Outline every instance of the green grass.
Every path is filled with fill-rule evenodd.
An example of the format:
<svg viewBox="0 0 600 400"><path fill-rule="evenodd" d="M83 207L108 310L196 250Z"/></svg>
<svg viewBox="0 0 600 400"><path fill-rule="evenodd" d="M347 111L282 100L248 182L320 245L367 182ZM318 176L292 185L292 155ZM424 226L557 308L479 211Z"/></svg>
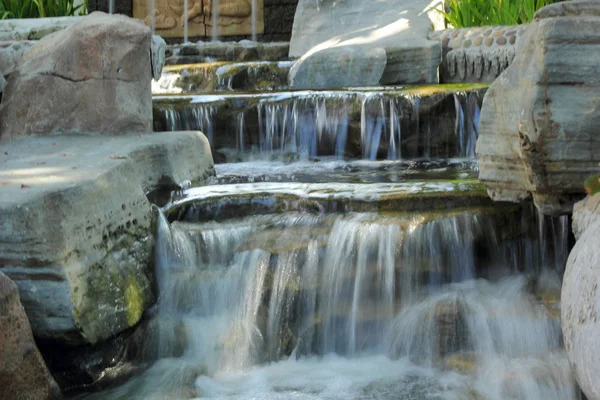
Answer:
<svg viewBox="0 0 600 400"><path fill-rule="evenodd" d="M514 25L532 22L535 12L539 9L558 0L447 0L446 11L439 10L445 17L448 23L452 24L456 28L492 25Z"/></svg>
<svg viewBox="0 0 600 400"><path fill-rule="evenodd" d="M34 18L68 16L83 15L87 13L87 0L81 5L75 6L75 0L0 0L0 19L11 19Z"/></svg>

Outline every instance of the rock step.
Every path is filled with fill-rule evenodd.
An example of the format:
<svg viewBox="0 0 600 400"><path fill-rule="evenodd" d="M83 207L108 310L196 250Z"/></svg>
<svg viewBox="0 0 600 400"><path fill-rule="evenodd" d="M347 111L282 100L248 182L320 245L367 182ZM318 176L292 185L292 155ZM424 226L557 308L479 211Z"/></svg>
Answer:
<svg viewBox="0 0 600 400"><path fill-rule="evenodd" d="M136 324L144 310L153 300L153 291L149 279L154 237L153 212L146 194L168 181L174 186L183 181L200 182L213 172L209 144L200 132L125 134L114 136L86 136L64 135L15 139L3 145L0 160L0 219L5 229L0 230L0 270L16 282L35 337L75 344L96 343Z"/></svg>
<svg viewBox="0 0 600 400"><path fill-rule="evenodd" d="M153 101L154 129L158 131L201 130L206 134L214 149L233 148L242 153L255 149L261 152L277 151L307 154L312 157L334 155L339 158L392 159L424 157L433 158L469 157L474 155L480 106L487 85L475 84L471 85L438 85L398 88L394 87L357 88L329 91L292 91L272 93L228 93L187 96L155 96Z"/></svg>
<svg viewBox="0 0 600 400"><path fill-rule="evenodd" d="M484 187L476 180L468 179L454 181L394 183L353 184L321 183L271 183L237 184L199 187L183 191L183 198L172 202L165 206L164 210L171 220L202 221L209 219L223 219L252 214L267 214L292 211L335 212L400 211L442 209L454 207L482 206L491 204Z"/></svg>
<svg viewBox="0 0 600 400"><path fill-rule="evenodd" d="M153 81L152 94L169 94L232 91L246 91L287 90L288 71L292 65L293 61L250 61L246 62L217 62L167 66L163 68L162 77L157 81Z"/></svg>
<svg viewBox="0 0 600 400"><path fill-rule="evenodd" d="M224 61L237 62L260 61L286 61L290 59L288 56L289 50L289 43L285 42L275 42L265 43L243 40L239 42L204 42L180 44L168 46L165 53L165 65L190 64Z"/></svg>

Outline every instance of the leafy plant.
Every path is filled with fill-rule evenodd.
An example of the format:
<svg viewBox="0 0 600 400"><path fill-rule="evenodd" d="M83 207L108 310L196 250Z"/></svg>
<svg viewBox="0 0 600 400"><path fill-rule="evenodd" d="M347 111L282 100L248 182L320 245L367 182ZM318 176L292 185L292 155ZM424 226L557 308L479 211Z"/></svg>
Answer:
<svg viewBox="0 0 600 400"><path fill-rule="evenodd" d="M492 25L513 25L527 23L533 20L534 15L536 11L545 6L557 0L448 0L446 10L437 10L445 16L448 23L452 24L456 28Z"/></svg>
<svg viewBox="0 0 600 400"><path fill-rule="evenodd" d="M584 187L586 191L589 195L594 195L598 193L600 193L600 174L598 175L594 175L586 179L584 183Z"/></svg>
<svg viewBox="0 0 600 400"><path fill-rule="evenodd" d="M12 19L50 17L67 16L82 15L87 13L87 0L84 0L83 4L75 5L75 0L0 0L0 19Z"/></svg>

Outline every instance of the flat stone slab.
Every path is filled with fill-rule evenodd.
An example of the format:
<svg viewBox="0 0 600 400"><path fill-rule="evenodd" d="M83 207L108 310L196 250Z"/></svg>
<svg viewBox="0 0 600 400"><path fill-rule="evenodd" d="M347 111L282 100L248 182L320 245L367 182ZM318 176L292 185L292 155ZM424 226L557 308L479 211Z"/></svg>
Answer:
<svg viewBox="0 0 600 400"><path fill-rule="evenodd" d="M14 19L0 20L0 41L17 40L38 40L47 35L63 29L71 25L84 19L84 16L73 16L71 17L34 18L30 19Z"/></svg>
<svg viewBox="0 0 600 400"><path fill-rule="evenodd" d="M185 181L199 182L213 173L213 163L208 142L201 132L175 132L112 136L61 136L20 138L0 145L0 270L10 277L19 287L21 299L31 323L35 336L72 343L93 343L107 338L137 323L144 309L153 302L151 267L153 258L154 216L146 194L162 183L175 184Z"/></svg>
<svg viewBox="0 0 600 400"><path fill-rule="evenodd" d="M394 183L286 183L269 182L205 186L190 189L181 193L181 198L163 207L171 219L198 220L237 217L243 215L298 211L329 212L354 212L427 210L490 205L491 201L485 192L485 186L474 179L452 181L418 181Z"/></svg>

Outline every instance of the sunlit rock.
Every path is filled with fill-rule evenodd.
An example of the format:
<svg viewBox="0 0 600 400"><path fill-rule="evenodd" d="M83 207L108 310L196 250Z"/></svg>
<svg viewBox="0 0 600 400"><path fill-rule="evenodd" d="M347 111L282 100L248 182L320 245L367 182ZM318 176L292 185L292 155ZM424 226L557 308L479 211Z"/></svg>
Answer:
<svg viewBox="0 0 600 400"><path fill-rule="evenodd" d="M441 60L441 44L437 41L429 40L427 36L432 29L434 23L441 14L434 10L442 2L427 0L365 1L361 0L329 1L300 0L296 13L290 46L290 57L300 57L290 75L290 84L299 79L300 70L302 75L320 72L320 76L298 82L298 87L307 87L311 86L325 88L344 86L372 84L409 84L438 82L438 66ZM369 73L357 76L358 66L368 66ZM357 83L361 76L370 80L361 83ZM385 52L385 67L383 61Z"/></svg>
<svg viewBox="0 0 600 400"><path fill-rule="evenodd" d="M600 59L595 43L600 40L598 8L600 3L589 1L574 1L554 4L540 11L534 21L519 39L514 62L490 87L484 99L480 122L477 149L481 180L487 185L490 196L495 200L516 202L532 197L539 209L548 214L570 213L575 201L584 195L584 180L596 170L600 157L600 137L597 133L597 127L600 122L600 110L597 86L600 82L596 69Z"/></svg>
<svg viewBox="0 0 600 400"><path fill-rule="evenodd" d="M2 104L0 108L0 138L5 139L28 135L43 135L67 133L116 133L130 131L148 132L152 130L151 88L152 71L151 58L151 30L141 22L122 16L94 13L60 31L45 37L25 52L15 69L4 91Z"/></svg>

